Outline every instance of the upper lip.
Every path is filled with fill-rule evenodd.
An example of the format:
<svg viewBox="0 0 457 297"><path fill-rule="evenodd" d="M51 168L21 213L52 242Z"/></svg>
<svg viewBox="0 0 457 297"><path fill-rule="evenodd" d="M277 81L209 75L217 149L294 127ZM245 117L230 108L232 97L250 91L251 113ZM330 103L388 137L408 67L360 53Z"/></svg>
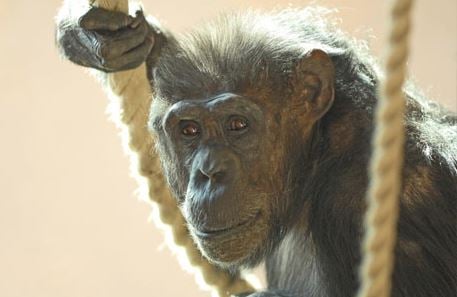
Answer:
<svg viewBox="0 0 457 297"><path fill-rule="evenodd" d="M254 214L247 217L243 220L235 224L226 227L215 229L207 230L209 229L200 229L192 228L194 234L200 238L211 238L223 236L228 236L236 233L247 226L250 225L257 220L260 215L260 211L258 211L254 213Z"/></svg>

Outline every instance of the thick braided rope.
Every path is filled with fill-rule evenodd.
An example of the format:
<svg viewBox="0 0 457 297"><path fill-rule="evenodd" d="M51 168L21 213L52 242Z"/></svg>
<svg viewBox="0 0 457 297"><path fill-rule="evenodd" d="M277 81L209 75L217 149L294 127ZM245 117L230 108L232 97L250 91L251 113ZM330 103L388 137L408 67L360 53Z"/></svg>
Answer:
<svg viewBox="0 0 457 297"><path fill-rule="evenodd" d="M131 157L131 161L137 168L136 178L142 186L146 183L150 200L154 202L158 210L158 215L161 222L169 227L175 245L179 246L184 248L189 263L194 267L198 277L212 289L215 296L225 297L238 293L254 291L253 287L244 279L232 276L209 263L198 250L189 234L183 217L176 204L176 200L171 195L161 170L159 158L154 150L154 141L147 129L148 116L152 98L151 91L146 76L144 64L136 69L108 75L107 79L110 96L118 108L113 117L115 121L123 131L122 136L124 143L128 144L127 151ZM128 0L101 0L97 1L91 0L91 5L119 11L128 12Z"/></svg>
<svg viewBox="0 0 457 297"><path fill-rule="evenodd" d="M396 0L391 10L392 26L389 38L389 54L386 64L386 79L380 84L378 104L376 114L376 127L373 142L373 154L370 166L370 185L367 197L368 208L365 220L366 231L362 249L364 255L361 270L362 284L357 297L389 297L391 290L391 279L394 262L394 250L397 232L397 222L399 210L399 198L402 174L404 148L404 129L403 118L405 106L405 100L402 88L406 74L406 63L408 51L408 40L410 28L410 14L413 0Z"/></svg>

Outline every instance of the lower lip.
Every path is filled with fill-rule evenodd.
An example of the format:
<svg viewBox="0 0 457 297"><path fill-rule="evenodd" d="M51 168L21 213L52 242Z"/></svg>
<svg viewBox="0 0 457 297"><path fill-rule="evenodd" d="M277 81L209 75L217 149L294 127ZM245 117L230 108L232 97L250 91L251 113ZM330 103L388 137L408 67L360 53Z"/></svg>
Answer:
<svg viewBox="0 0 457 297"><path fill-rule="evenodd" d="M198 238L207 240L212 239L219 239L223 238L230 237L239 233L248 228L252 227L260 218L260 211L258 211L254 216L237 226L222 230L218 231L210 232L205 232L193 229L194 234L198 237Z"/></svg>

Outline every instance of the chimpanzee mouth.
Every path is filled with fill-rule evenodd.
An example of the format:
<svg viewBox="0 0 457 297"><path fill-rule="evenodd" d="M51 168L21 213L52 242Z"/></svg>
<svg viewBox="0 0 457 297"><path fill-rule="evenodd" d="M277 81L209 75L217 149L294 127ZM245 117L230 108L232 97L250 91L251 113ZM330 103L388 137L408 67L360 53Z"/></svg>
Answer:
<svg viewBox="0 0 457 297"><path fill-rule="evenodd" d="M255 214L250 216L238 223L234 225L224 228L213 230L203 230L193 229L193 233L199 238L205 240L210 240L227 238L242 232L246 229L250 228L258 222L261 216L260 209Z"/></svg>

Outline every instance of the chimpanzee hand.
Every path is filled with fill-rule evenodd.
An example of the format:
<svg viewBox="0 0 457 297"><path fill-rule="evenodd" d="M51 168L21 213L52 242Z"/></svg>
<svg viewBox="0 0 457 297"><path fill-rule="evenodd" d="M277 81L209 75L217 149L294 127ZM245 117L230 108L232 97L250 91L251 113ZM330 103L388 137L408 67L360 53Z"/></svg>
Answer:
<svg viewBox="0 0 457 297"><path fill-rule="evenodd" d="M101 70L105 72L111 72L135 68L145 61L152 49L154 42L154 31L146 20L142 11L137 11L135 18L121 12L115 12L100 8L92 7L76 21L68 23L63 22L58 24L57 33L57 40L64 55L70 60L76 64Z"/></svg>

